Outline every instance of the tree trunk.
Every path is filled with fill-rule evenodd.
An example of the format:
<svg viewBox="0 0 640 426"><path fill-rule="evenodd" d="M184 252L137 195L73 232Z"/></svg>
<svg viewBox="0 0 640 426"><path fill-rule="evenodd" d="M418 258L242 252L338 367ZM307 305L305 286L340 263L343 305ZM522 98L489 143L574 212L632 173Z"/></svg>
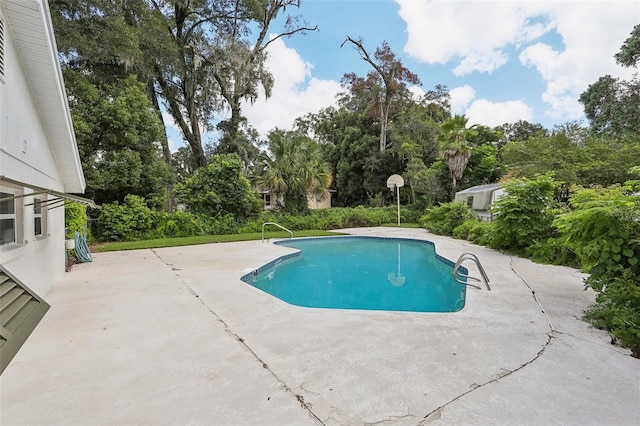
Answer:
<svg viewBox="0 0 640 426"><path fill-rule="evenodd" d="M164 162L170 166L172 162L172 157L168 141L168 136L166 132L166 127L162 113L154 86L154 81L150 80L147 85L147 89L155 110L162 125L163 133L164 136L161 141ZM172 213L174 209L173 183L170 181L167 185L167 212Z"/></svg>

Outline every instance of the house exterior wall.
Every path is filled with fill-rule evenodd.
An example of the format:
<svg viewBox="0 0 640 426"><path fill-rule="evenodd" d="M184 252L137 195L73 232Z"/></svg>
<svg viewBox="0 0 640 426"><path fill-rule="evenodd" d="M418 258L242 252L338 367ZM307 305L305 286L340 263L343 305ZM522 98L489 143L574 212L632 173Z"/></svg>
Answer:
<svg viewBox="0 0 640 426"><path fill-rule="evenodd" d="M331 208L331 193L327 193L329 194L324 199L320 199L317 197L313 195L308 195L308 205L309 209L322 209Z"/></svg>
<svg viewBox="0 0 640 426"><path fill-rule="evenodd" d="M28 78L12 36L10 26L1 7L0 18L4 23L4 39L5 73L0 82L0 176L35 185L64 192L64 184L43 123L39 115L38 109L31 91ZM33 196L15 199L17 237L16 242L0 245L0 263L16 277L29 285L32 290L41 295L47 292L55 282L61 278L65 270L64 227L64 207L45 210L44 216L45 228L41 236L35 236ZM29 189L0 182L0 191L17 195L26 195L33 192ZM52 197L45 194L37 195L42 201Z"/></svg>
<svg viewBox="0 0 640 426"><path fill-rule="evenodd" d="M454 201L467 203L483 221L492 221L492 215L490 211L492 205L499 199L505 195L505 191L501 186L489 184L491 185L481 185L457 192L454 197Z"/></svg>
<svg viewBox="0 0 640 426"><path fill-rule="evenodd" d="M312 210L316 209L320 209L331 208L331 194L330 191L325 199L320 199L313 195L308 194L307 198L308 202L308 208ZM282 197L278 200L272 197L270 191L261 191L260 194L263 201L265 210L271 210L276 208L278 204L277 200L282 204Z"/></svg>

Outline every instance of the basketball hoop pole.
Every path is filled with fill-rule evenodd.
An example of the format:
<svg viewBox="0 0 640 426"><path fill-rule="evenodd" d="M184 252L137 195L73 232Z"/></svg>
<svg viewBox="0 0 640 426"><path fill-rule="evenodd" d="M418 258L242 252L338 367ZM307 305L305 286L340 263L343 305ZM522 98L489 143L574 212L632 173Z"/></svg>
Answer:
<svg viewBox="0 0 640 426"><path fill-rule="evenodd" d="M397 213L398 223L398 227L400 227L400 196L399 192L400 188L397 184L396 186L397 194Z"/></svg>
<svg viewBox="0 0 640 426"><path fill-rule="evenodd" d="M398 228L400 225L400 195L399 191L401 186L404 186L404 179L399 175L395 174L390 176L387 180L387 187L392 191L396 188L397 200L397 206Z"/></svg>

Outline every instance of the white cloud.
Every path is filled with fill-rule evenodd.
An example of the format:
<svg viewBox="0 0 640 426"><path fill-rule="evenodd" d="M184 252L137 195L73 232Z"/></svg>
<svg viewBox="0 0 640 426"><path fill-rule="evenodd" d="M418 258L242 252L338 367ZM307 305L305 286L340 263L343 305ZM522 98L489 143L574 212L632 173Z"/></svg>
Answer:
<svg viewBox="0 0 640 426"><path fill-rule="evenodd" d="M607 74L623 78L630 78L632 70L623 68L617 65L613 57L619 50L624 41L629 35L640 14L640 8L637 3L625 1L611 2L580 2L580 8L574 3L558 2L549 13L553 17L557 31L562 37L565 50L559 51L545 43L537 43L525 48L520 55L520 62L525 66L535 68L547 84L546 89L541 98L549 107L546 114L553 119L570 120L581 118L584 107L578 101L579 95L587 89L588 85L595 83L598 78Z"/></svg>
<svg viewBox="0 0 640 426"><path fill-rule="evenodd" d="M419 100L423 98L426 93L420 86L412 85L414 86L409 86L408 90L410 91L414 98L415 99Z"/></svg>
<svg viewBox="0 0 640 426"><path fill-rule="evenodd" d="M406 21L408 38L405 51L420 61L430 64L451 64L454 75L461 76L475 72L490 73L507 62L509 52L516 51L523 66L534 68L547 85L542 100L549 106L546 115L555 119L570 120L582 118L582 106L578 101L579 94L600 77L607 74L628 79L632 71L616 65L613 57L638 21L640 10L637 0L597 1L558 1L552 2L530 1L464 1L396 0L400 7L400 16ZM539 38L553 31L560 37L563 45L552 47Z"/></svg>
<svg viewBox="0 0 640 426"><path fill-rule="evenodd" d="M459 60L458 65L454 69L455 75L462 75L477 71L490 73L506 63L507 59L504 49L510 45L515 45L533 40L548 30L548 24L530 21L529 17L535 14L536 5L532 3L513 2L451 1L444 2L425 0L396 0L400 6L400 15L407 23L408 40L404 50L419 60L431 64L444 64L453 60Z"/></svg>
<svg viewBox="0 0 640 426"><path fill-rule="evenodd" d="M533 114L531 108L521 101L492 102L485 99L480 99L472 102L472 104L466 109L465 114L470 125L476 124L480 124L491 127L499 126L505 123L511 123L523 120L531 122Z"/></svg>
<svg viewBox="0 0 640 426"><path fill-rule="evenodd" d="M477 124L492 127L521 120L532 121L533 113L531 108L524 102L517 100L513 100L502 102L493 102L486 99L475 99L476 93L474 89L468 85L464 85L450 90L452 113L459 115L463 115L467 117L470 125Z"/></svg>
<svg viewBox="0 0 640 426"><path fill-rule="evenodd" d="M454 114L462 115L466 113L465 112L469 104L475 97L475 91L472 87L468 85L464 85L450 90L449 92L451 99L451 109Z"/></svg>
<svg viewBox="0 0 640 426"><path fill-rule="evenodd" d="M322 108L336 104L335 96L341 89L339 82L332 80L322 80L311 77L312 65L301 58L295 49L287 47L282 39L278 39L269 46L269 57L267 63L275 79L274 87L270 99L265 99L263 95L254 104L244 103L243 112L250 124L264 136L274 128L291 129L295 119L308 113L316 113Z"/></svg>

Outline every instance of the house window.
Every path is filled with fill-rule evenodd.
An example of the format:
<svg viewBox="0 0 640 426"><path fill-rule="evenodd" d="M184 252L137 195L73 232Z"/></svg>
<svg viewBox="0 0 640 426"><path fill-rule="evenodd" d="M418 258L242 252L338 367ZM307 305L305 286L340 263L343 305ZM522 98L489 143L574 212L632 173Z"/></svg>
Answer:
<svg viewBox="0 0 640 426"><path fill-rule="evenodd" d="M469 196L466 201L467 205L469 208L473 208L474 197L473 196Z"/></svg>
<svg viewBox="0 0 640 426"><path fill-rule="evenodd" d="M16 221L15 200L12 198L8 200L0 201L0 245L2 245L16 242ZM15 196L12 193L0 192L0 199L2 199Z"/></svg>
<svg viewBox="0 0 640 426"><path fill-rule="evenodd" d="M33 206L34 208L34 236L42 236L44 232L44 228L45 224L44 221L45 217L43 213L47 211L42 209L42 204L43 200L35 197Z"/></svg>
<svg viewBox="0 0 640 426"><path fill-rule="evenodd" d="M264 194L264 198L265 208L267 208L271 207L271 195L269 194Z"/></svg>

